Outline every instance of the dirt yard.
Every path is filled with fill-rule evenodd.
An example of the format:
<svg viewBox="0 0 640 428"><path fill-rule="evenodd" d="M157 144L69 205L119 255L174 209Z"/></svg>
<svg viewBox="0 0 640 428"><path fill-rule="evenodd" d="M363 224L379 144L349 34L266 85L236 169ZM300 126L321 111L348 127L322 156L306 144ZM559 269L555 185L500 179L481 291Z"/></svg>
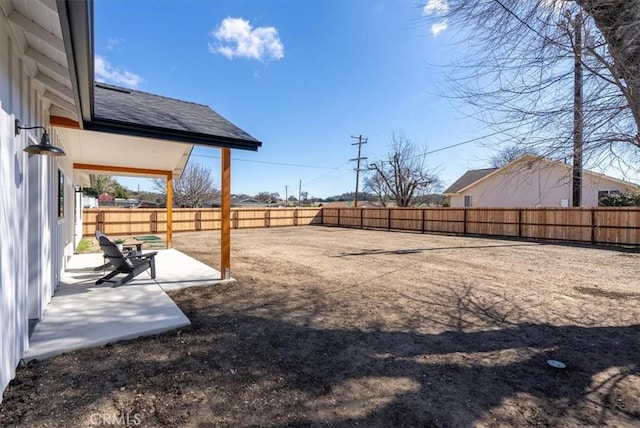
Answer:
<svg viewBox="0 0 640 428"><path fill-rule="evenodd" d="M640 253L515 241L313 227L233 231L233 285L188 289L170 294L194 324L180 331L74 352L44 361L29 363L9 386L0 405L0 426L98 426L102 425L211 427L216 426L436 426L440 427L503 426L640 426ZM175 234L175 248L216 267L220 256L217 232ZM555 369L546 364L549 359L564 361L566 369Z"/></svg>

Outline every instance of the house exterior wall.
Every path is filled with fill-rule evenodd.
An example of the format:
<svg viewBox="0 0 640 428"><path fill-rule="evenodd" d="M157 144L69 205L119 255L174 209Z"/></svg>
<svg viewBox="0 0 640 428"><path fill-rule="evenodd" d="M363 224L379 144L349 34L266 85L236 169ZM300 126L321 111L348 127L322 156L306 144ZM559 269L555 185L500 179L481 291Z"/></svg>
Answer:
<svg viewBox="0 0 640 428"><path fill-rule="evenodd" d="M25 125L49 125L48 104L42 97L42 89L36 84L32 72L22 58L23 49L16 44L8 22L0 14L0 327L0 402L4 390L9 382L15 375L15 369L27 350L29 337L29 319L40 319L54 292L67 258L73 251L73 184L72 165L69 159L26 154L23 150L29 144L38 143L41 130L23 130L19 136L15 135L15 119L19 119ZM58 168L65 172L65 218L58 218L57 201L58 188L57 184ZM64 143L54 131L51 136L52 144L64 147Z"/></svg>
<svg viewBox="0 0 640 428"><path fill-rule="evenodd" d="M564 165L545 162L522 162L489 177L450 197L451 207L464 207L465 196L471 196L472 207L556 207L572 206L572 194L571 169ZM585 171L583 175L582 202L581 207L598 207L598 192L603 190L626 192L629 188L624 184L600 175L590 173Z"/></svg>

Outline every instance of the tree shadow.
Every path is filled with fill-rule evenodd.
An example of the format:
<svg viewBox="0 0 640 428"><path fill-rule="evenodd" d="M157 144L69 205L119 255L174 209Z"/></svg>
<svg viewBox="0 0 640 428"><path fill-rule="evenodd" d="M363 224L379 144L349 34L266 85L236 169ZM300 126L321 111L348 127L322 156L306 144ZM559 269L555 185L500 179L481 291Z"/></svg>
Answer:
<svg viewBox="0 0 640 428"><path fill-rule="evenodd" d="M202 303L200 294L191 290L173 295L193 324L178 332L77 352L56 359L30 364L8 388L2 408L18 405L28 395L30 416L15 411L16 422L47 421L51 403L65 411L55 422L71 426L86 421L86 415L105 401L120 414L140 413L144 423L153 426L187 425L192 426L430 426L521 425L524 421L534 425L632 425L640 421L640 407L634 394L640 390L640 325L606 326L555 325L525 321L525 311L497 295L477 294L471 285L419 299L425 309L410 317L405 331L386 331L374 326L364 329L313 326L311 318L291 319L289 311L304 308L304 298L293 307L278 298L266 301L247 295L245 310ZM563 370L554 369L546 363L549 358L563 361L568 367ZM308 294L309 314L316 314L312 293ZM49 373L57 373L54 381L41 379ZM425 326L430 326L439 333L425 333Z"/></svg>

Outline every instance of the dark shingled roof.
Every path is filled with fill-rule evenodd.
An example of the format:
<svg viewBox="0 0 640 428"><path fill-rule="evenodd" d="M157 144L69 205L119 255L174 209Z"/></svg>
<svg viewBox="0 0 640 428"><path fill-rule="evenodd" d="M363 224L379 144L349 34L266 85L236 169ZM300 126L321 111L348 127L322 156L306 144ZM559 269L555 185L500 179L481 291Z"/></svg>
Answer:
<svg viewBox="0 0 640 428"><path fill-rule="evenodd" d="M468 171L443 192L444 194L451 193L455 193L468 186L478 181L491 173L495 171L500 168L485 168L487 169L470 170Z"/></svg>
<svg viewBox="0 0 640 428"><path fill-rule="evenodd" d="M206 105L198 104L96 82L94 89L94 111L89 129L102 130L99 128L115 124L138 130L142 129L154 131L160 134L165 133L172 135L184 136L183 141L191 141L195 143L215 145L216 142L236 148L235 144L247 149L257 150L262 143L218 114Z"/></svg>

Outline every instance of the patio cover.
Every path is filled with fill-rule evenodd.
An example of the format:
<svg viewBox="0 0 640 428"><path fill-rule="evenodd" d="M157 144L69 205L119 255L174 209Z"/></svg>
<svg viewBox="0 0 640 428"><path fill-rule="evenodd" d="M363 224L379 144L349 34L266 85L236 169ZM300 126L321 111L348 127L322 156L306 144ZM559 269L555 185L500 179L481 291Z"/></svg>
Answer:
<svg viewBox="0 0 640 428"><path fill-rule="evenodd" d="M76 179L84 185L88 185L88 174L109 172L125 175L165 177L167 181L167 245L171 246L172 194L171 179L181 177L194 144L221 148L221 198L222 204L221 251L222 257L220 270L224 278L230 277L230 148L257 151L262 143L218 114L207 106L115 86L94 82L93 1L56 0L74 101L52 111L50 123L63 137L65 151L73 163Z"/></svg>

